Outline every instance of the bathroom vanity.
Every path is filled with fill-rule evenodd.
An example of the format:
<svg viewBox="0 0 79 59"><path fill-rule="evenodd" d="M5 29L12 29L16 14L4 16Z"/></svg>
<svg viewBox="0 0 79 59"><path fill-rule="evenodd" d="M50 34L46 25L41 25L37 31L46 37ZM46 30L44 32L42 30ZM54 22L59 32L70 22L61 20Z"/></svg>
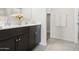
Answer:
<svg viewBox="0 0 79 59"><path fill-rule="evenodd" d="M1 29L0 30L0 51L31 51L32 50L40 43L41 39L41 25L39 24L28 24L26 25L20 25L10 26L6 26Z"/></svg>

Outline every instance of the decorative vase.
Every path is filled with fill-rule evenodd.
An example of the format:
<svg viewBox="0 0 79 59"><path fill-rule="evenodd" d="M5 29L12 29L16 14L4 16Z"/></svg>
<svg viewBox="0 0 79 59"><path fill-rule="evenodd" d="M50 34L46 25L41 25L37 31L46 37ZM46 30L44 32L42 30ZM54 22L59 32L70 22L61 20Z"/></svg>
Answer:
<svg viewBox="0 0 79 59"><path fill-rule="evenodd" d="M18 25L21 25L23 18L23 16L21 15L17 15L16 18L18 22Z"/></svg>

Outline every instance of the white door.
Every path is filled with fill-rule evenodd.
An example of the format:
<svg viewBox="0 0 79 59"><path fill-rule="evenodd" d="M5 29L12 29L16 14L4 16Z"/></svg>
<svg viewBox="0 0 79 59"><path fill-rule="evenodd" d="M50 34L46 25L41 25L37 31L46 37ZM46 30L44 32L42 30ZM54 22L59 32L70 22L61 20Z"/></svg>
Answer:
<svg viewBox="0 0 79 59"><path fill-rule="evenodd" d="M61 39L71 41L76 42L76 35L77 37L76 33L77 35L76 31L78 31L75 29L78 27L75 26L77 19L77 13L75 12L75 8L53 8L51 14L51 22L50 20L51 24L51 29L50 27L51 31L51 36L50 34L51 38ZM76 28L75 28L75 27L76 27Z"/></svg>

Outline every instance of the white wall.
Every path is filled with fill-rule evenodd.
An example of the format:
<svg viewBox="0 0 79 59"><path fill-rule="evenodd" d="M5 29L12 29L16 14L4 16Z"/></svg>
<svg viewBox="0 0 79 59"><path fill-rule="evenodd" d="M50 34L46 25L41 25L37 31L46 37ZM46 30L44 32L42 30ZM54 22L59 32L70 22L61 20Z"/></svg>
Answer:
<svg viewBox="0 0 79 59"><path fill-rule="evenodd" d="M35 22L41 23L41 43L39 43L45 46L47 45L46 42L46 9L42 8L32 8L32 21Z"/></svg>
<svg viewBox="0 0 79 59"><path fill-rule="evenodd" d="M51 15L52 13L51 18L51 22L50 20L51 24L51 36L50 34L51 38L61 39L70 41L77 42L78 38L77 37L77 29L76 31L77 28L75 24L76 24L77 18L77 14L74 8L70 8L66 9L65 7L65 9L62 8L58 9L52 9ZM61 14L66 16L66 17L62 19L66 19L66 25L64 26L56 26L55 23L56 18L56 14L58 15L62 15ZM59 18L58 17L58 19L59 19Z"/></svg>
<svg viewBox="0 0 79 59"><path fill-rule="evenodd" d="M42 9L40 8L32 8L32 22L37 23L35 22L41 23L42 15Z"/></svg>
<svg viewBox="0 0 79 59"><path fill-rule="evenodd" d="M51 9L53 8L46 8L46 13L49 14L51 13Z"/></svg>
<svg viewBox="0 0 79 59"><path fill-rule="evenodd" d="M4 26L4 24L6 21L6 16L5 18L6 14L5 8L0 8L0 19L0 26ZM1 16L5 16L3 17L1 17Z"/></svg>
<svg viewBox="0 0 79 59"><path fill-rule="evenodd" d="M27 16L24 17L27 17L25 18L29 20L32 19L32 8L22 8L22 13Z"/></svg>

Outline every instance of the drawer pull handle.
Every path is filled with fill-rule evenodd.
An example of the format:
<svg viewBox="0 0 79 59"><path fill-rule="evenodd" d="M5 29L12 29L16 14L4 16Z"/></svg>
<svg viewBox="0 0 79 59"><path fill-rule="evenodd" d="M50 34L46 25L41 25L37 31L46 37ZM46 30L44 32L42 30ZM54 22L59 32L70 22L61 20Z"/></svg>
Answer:
<svg viewBox="0 0 79 59"><path fill-rule="evenodd" d="M21 39L20 38L15 41L17 42L21 40Z"/></svg>

